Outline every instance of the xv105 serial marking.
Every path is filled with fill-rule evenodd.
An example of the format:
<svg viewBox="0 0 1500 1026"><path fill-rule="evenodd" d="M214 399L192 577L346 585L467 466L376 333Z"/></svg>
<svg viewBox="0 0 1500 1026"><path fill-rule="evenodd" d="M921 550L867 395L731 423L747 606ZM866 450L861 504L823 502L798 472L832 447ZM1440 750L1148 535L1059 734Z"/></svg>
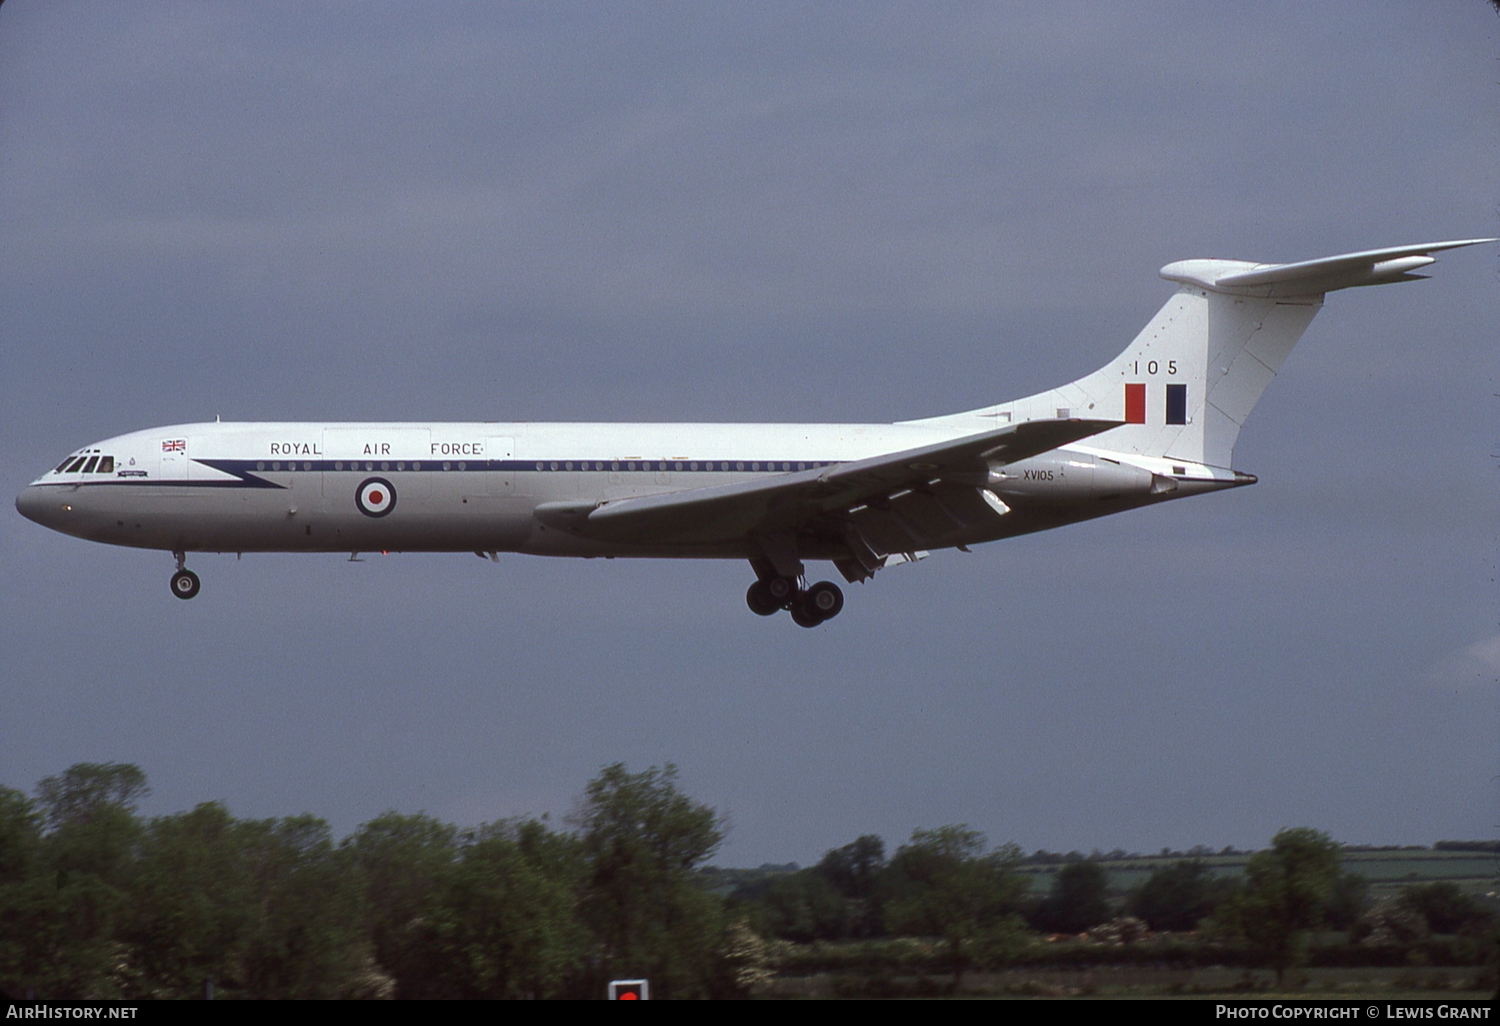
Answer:
<svg viewBox="0 0 1500 1026"><path fill-rule="evenodd" d="M1239 428L1330 290L1416 279L1435 252L1494 240L1465 240L1382 249L1277 266L1220 259L1169 263L1160 274L1180 287L1125 351L1099 371L1049 392L964 413L886 425L793 424L209 423L167 427L121 435L80 449L25 489L15 502L20 513L42 525L89 540L170 551L177 560L171 590L184 600L199 593L200 579L184 566L187 551L470 551L493 558L500 550L556 556L748 559L756 574L746 601L761 616L786 608L798 624L809 627L839 614L844 596L833 582L805 583L804 561L827 560L851 583L928 552L1038 531L1172 499L1254 483L1255 477L1230 469Z"/></svg>

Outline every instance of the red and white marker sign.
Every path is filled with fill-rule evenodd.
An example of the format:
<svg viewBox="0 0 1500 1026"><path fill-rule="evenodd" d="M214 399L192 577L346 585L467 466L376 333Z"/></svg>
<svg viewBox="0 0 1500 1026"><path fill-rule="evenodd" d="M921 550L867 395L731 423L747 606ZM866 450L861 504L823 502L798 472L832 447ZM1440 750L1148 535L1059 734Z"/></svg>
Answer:
<svg viewBox="0 0 1500 1026"><path fill-rule="evenodd" d="M396 502L396 493L390 482L382 478L368 478L360 484L356 492L355 501L360 511L370 517L383 517L392 511Z"/></svg>

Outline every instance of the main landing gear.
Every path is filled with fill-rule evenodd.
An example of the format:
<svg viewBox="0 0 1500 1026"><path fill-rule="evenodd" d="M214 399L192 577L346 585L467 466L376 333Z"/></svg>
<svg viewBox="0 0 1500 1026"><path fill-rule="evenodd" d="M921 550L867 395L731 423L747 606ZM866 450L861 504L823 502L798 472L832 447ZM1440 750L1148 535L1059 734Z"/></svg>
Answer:
<svg viewBox="0 0 1500 1026"><path fill-rule="evenodd" d="M177 568L172 576L170 584L171 591L176 597L186 600L195 597L201 589L201 582L198 576L193 571L185 569L185 552L176 550L173 554L177 562Z"/></svg>
<svg viewBox="0 0 1500 1026"><path fill-rule="evenodd" d="M773 576L760 579L751 585L746 595L747 606L757 615L770 616L782 609L788 609L794 622L803 627L811 628L838 615L844 604L843 592L835 584L826 581L817 583L804 590L795 578Z"/></svg>

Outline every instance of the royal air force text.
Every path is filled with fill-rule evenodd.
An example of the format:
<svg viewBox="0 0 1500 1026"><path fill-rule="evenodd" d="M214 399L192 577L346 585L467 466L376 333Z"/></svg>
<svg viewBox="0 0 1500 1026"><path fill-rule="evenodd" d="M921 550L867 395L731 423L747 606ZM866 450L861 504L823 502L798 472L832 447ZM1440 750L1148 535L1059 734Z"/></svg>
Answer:
<svg viewBox="0 0 1500 1026"><path fill-rule="evenodd" d="M430 444L430 456L484 456L484 444L480 442L456 443L443 442ZM289 442L271 442L269 446L269 455L274 456L314 456L321 457L323 454L319 443ZM371 442L363 445L360 455L367 456L391 456L391 444L384 442Z"/></svg>

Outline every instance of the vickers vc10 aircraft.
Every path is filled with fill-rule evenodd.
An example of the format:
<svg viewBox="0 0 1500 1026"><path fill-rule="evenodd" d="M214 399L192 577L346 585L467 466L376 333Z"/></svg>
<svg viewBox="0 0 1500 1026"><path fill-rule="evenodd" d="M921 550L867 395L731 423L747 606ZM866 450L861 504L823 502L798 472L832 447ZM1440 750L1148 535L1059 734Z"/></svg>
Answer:
<svg viewBox="0 0 1500 1026"><path fill-rule="evenodd" d="M844 597L834 582L806 583L805 562L826 559L851 583L939 548L960 548L1193 495L1253 484L1256 477L1232 469L1233 448L1242 423L1331 290L1413 280L1438 251L1498 240L1476 239L1380 249L1288 264L1199 259L1169 263L1159 273L1179 288L1129 346L1105 367L1071 384L1022 399L961 413L891 424L285 423L199 423L122 434L77 450L24 490L15 502L22 515L58 531L99 542L169 551L176 557L171 592L184 600L199 594L200 579L184 565L189 552L463 551L494 558L503 551L555 556L746 559L756 574L745 598L753 612L767 616L785 608L805 628L839 615Z"/></svg>

